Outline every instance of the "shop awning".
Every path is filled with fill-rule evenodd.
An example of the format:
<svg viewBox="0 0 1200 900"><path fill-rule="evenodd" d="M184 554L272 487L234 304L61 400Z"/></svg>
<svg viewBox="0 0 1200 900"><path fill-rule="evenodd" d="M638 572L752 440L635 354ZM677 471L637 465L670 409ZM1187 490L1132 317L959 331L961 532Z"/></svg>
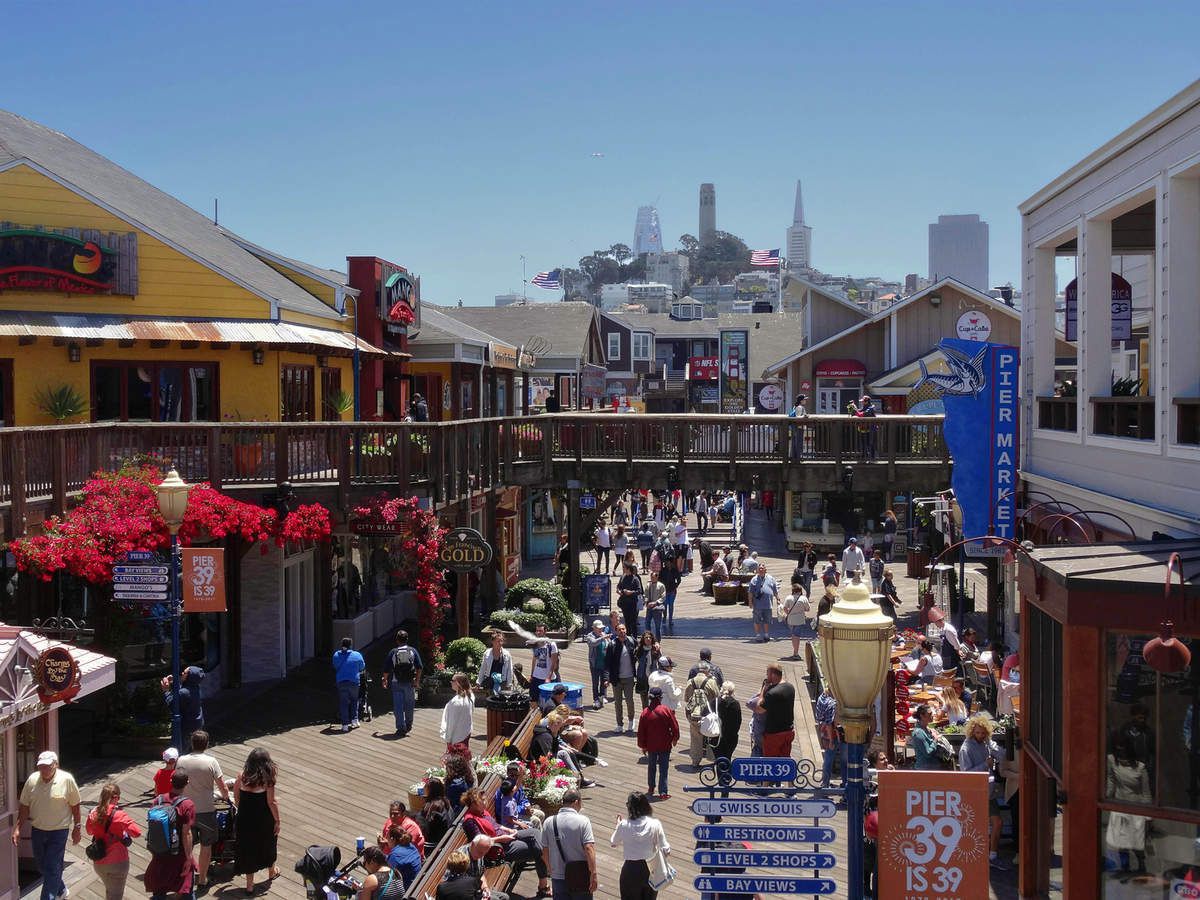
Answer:
<svg viewBox="0 0 1200 900"><path fill-rule="evenodd" d="M31 674L38 659L44 651L56 647L65 648L79 666L81 691L72 699L77 700L115 683L116 662L114 658L83 648L57 641L19 627L0 624L0 677L0 715L14 723L25 720L62 705L61 703L45 704L39 699L37 687Z"/></svg>
<svg viewBox="0 0 1200 900"><path fill-rule="evenodd" d="M79 341L93 340L109 341L132 340L191 341L211 343L241 343L294 348L306 351L347 355L355 351L374 356L408 356L400 351L389 351L375 346L349 333L278 321L160 318L102 315L78 315L0 311L0 336L41 337Z"/></svg>
<svg viewBox="0 0 1200 900"><path fill-rule="evenodd" d="M818 377L865 377L867 373L867 368L862 362L852 359L828 359L817 363L813 374Z"/></svg>

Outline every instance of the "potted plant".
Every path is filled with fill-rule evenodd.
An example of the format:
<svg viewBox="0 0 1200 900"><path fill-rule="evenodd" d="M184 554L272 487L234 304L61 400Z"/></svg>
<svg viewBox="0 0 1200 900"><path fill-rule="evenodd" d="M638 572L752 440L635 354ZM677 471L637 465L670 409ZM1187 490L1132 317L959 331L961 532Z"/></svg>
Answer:
<svg viewBox="0 0 1200 900"><path fill-rule="evenodd" d="M353 394L340 390L333 391L326 399L327 406L337 415L339 421L344 414L353 410L354 404Z"/></svg>
<svg viewBox="0 0 1200 900"><path fill-rule="evenodd" d="M531 578L520 581L508 590L505 596L505 607L490 614L488 632L498 630L506 632L506 644L515 639L510 630L510 621L528 631L533 631L539 623L546 626L548 635L562 645L569 642L578 631L579 622L570 609L560 586L544 579ZM516 640L522 645L524 640Z"/></svg>
<svg viewBox="0 0 1200 900"><path fill-rule="evenodd" d="M62 383L55 386L41 388L35 394L35 403L39 411L60 425L76 419L88 413L90 407L83 395L73 385Z"/></svg>
<svg viewBox="0 0 1200 900"><path fill-rule="evenodd" d="M243 476L256 475L262 462L264 447L257 430L245 429L233 429L232 434L232 443L234 467L237 474ZM244 418L236 408L232 414L227 414L224 418L228 421L235 422L258 421Z"/></svg>

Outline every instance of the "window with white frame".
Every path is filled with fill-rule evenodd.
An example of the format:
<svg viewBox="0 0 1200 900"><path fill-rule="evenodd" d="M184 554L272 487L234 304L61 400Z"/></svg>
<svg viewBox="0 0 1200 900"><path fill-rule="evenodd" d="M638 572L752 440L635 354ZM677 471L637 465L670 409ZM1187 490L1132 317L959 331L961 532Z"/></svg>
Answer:
<svg viewBox="0 0 1200 900"><path fill-rule="evenodd" d="M649 360L651 357L651 333L634 333L632 339L632 355L634 360Z"/></svg>
<svg viewBox="0 0 1200 900"><path fill-rule="evenodd" d="M620 332L610 332L607 336L607 358L609 362L617 361L621 358L620 337Z"/></svg>

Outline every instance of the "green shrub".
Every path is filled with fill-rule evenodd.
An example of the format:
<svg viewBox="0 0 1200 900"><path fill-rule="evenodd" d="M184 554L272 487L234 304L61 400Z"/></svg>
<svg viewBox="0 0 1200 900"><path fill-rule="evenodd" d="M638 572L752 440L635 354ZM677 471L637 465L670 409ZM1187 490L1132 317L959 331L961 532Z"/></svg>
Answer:
<svg viewBox="0 0 1200 900"><path fill-rule="evenodd" d="M550 627L545 614L541 613L526 612L519 610L507 609L493 612L489 618L489 624L493 627L511 631L510 620L525 630L533 632L539 623Z"/></svg>
<svg viewBox="0 0 1200 900"><path fill-rule="evenodd" d="M525 601L522 608L524 612L535 613L544 613L546 608L544 601L534 598Z"/></svg>
<svg viewBox="0 0 1200 900"><path fill-rule="evenodd" d="M448 646L445 653L445 663L447 668L454 672L466 672L474 676L478 671L485 653L485 646L480 640L469 637L463 637L452 641Z"/></svg>
<svg viewBox="0 0 1200 900"><path fill-rule="evenodd" d="M520 581L506 592L505 605L509 611L525 609L525 602L531 600L542 600L545 608L543 620L551 630L568 628L573 621L571 611L560 587L552 582L542 579L531 578ZM527 611L527 615L536 615Z"/></svg>

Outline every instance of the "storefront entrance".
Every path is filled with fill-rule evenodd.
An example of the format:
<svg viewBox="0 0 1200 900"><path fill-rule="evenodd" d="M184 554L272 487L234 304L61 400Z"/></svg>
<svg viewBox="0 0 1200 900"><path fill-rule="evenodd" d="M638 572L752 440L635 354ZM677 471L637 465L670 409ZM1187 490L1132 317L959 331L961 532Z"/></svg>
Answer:
<svg viewBox="0 0 1200 900"><path fill-rule="evenodd" d="M850 402L856 402L862 397L862 380L836 379L820 379L818 383L816 413L829 415L844 414Z"/></svg>
<svg viewBox="0 0 1200 900"><path fill-rule="evenodd" d="M314 552L310 550L285 561L283 571L283 597L284 627L283 631L285 668L290 670L313 656L315 652L315 565Z"/></svg>

